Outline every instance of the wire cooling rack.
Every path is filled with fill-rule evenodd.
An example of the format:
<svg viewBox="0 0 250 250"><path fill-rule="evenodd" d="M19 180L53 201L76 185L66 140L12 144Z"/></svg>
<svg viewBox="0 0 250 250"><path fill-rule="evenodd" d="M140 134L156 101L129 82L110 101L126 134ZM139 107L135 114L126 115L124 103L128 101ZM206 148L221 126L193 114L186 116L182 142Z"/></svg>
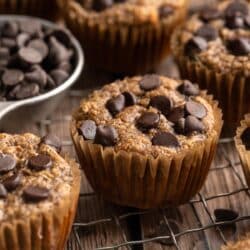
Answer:
<svg viewBox="0 0 250 250"><path fill-rule="evenodd" d="M249 189L246 184L238 157L233 144L233 139L228 138L220 140L216 156L205 185L201 192L186 204L182 212L185 211L185 218L192 216L195 223L185 225L176 230L177 220L173 219L169 216L172 210L176 211L180 209L171 207L157 210L140 210L128 208L123 208L121 214L115 212L120 209L115 206L106 215L82 219L77 216L67 248L68 250L99 249L186 249L195 249L199 250L208 249L217 249L213 242L218 242L217 247L228 243L228 237L227 230L229 226L234 229L234 236L236 232L236 225L241 234L242 231L240 223L245 223L245 228L250 227L250 206L246 204L250 201L250 196ZM98 232L90 230L92 227L111 224L115 231L118 231L121 236L118 241L117 239L94 244L90 246L85 244L85 235L94 234L93 238L98 237ZM229 206L233 209L240 209L238 217L231 221L226 221L216 222L213 210L222 204L227 204L226 200L230 200L233 199ZM70 119L70 115L64 115L59 117L55 117L51 120L44 120L38 123L41 136L51 130L52 125L57 127L57 124L68 123ZM89 189L81 191L79 204L93 198L97 200L95 206L103 205L102 199ZM196 248L185 246L185 242L180 243L185 235L189 235L188 244L194 239L195 234L201 234L198 241L203 246L197 245ZM64 151L73 150L73 146L69 137L63 141ZM223 181L214 181L214 179L221 176L225 176L225 183L229 183L228 190L224 187ZM69 99L84 96L78 91L71 91ZM144 222L150 220L153 216L159 218L151 224L149 231ZM113 237L112 233L105 238ZM213 207L208 203L213 202ZM237 234L237 238L242 236ZM242 207L238 206L243 203ZM217 182L219 184L212 184Z"/></svg>

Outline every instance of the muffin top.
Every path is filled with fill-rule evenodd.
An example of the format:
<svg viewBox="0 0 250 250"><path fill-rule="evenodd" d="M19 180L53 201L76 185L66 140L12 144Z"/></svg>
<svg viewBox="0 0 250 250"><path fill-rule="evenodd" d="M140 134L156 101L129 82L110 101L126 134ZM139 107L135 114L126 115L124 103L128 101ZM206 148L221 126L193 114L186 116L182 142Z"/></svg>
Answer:
<svg viewBox="0 0 250 250"><path fill-rule="evenodd" d="M174 15L177 8L183 7L187 0L177 0L173 1L169 0L78 0L77 3L72 3L77 6L77 9L81 11L82 16L91 22L96 22L104 24L104 23L109 24L117 23L124 24L131 24L135 25L137 24L156 23L161 20L165 20Z"/></svg>
<svg viewBox="0 0 250 250"><path fill-rule="evenodd" d="M188 57L192 60L220 73L225 73L229 72L246 76L250 76L250 19L249 2L242 0L223 1L217 6L209 7L194 15L190 19L183 27L183 28L176 33L173 46L175 46L176 53L179 53Z"/></svg>
<svg viewBox="0 0 250 250"><path fill-rule="evenodd" d="M60 145L57 139L52 136L47 136L42 139L32 134L14 135L4 134L0 134L0 222L2 222L25 218L34 214L48 211L55 208L59 202L70 194L73 180L72 169L66 161L57 153L56 149L60 151Z"/></svg>
<svg viewBox="0 0 250 250"><path fill-rule="evenodd" d="M174 80L166 77L154 75L147 75L143 77L126 78L105 86L100 90L95 91L87 98L82 101L80 107L76 112L74 117L74 121L80 136L90 143L99 144L105 147L113 147L115 151L123 150L124 151L150 155L156 157L163 154L167 156L189 148L218 132L214 129L216 121L214 110L209 99L204 92L200 92L197 86L186 80Z"/></svg>

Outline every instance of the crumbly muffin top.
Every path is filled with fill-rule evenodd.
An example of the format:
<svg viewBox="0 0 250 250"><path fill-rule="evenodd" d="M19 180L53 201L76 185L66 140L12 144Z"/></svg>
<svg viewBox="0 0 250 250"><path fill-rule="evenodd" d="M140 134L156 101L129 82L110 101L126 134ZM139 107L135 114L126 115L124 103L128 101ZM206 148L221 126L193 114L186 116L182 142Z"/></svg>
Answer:
<svg viewBox="0 0 250 250"><path fill-rule="evenodd" d="M91 23L96 23L96 22L104 24L104 23L109 24L117 23L124 24L132 24L134 25L139 24L156 23L161 20L165 20L174 15L176 9L184 6L187 0L178 0L174 1L168 0L79 0L71 4L80 11L81 15Z"/></svg>
<svg viewBox="0 0 250 250"><path fill-rule="evenodd" d="M180 53L201 64L218 72L226 73L228 72L248 76L250 75L250 19L249 2L242 0L233 0L228 1L224 1L217 6L212 7L205 9L199 13L192 16L182 29L178 31L175 37L175 44L176 53Z"/></svg>
<svg viewBox="0 0 250 250"><path fill-rule="evenodd" d="M161 155L170 155L183 149L187 149L194 146L193 144L200 142L213 135L215 122L214 111L208 100L204 96L204 92L200 93L198 86L193 84L187 80L183 81L175 80L165 77L154 75L147 75L143 77L126 78L105 86L100 90L95 91L87 98L82 101L79 109L75 114L75 121L79 136L81 136L90 143L99 144L105 147L113 146L115 151L123 150L129 152L135 152L150 155L154 157Z"/></svg>
<svg viewBox="0 0 250 250"><path fill-rule="evenodd" d="M250 249L250 234L248 234L243 238L241 239L236 242L232 243L232 242L227 245L228 246L224 246L220 249L225 250L246 250Z"/></svg>
<svg viewBox="0 0 250 250"><path fill-rule="evenodd" d="M60 151L60 145L57 139L50 135L43 138L42 140L37 136L30 134L16 135L0 134L0 223L18 219L26 218L37 213L44 212L54 209L59 202L70 194L73 180L72 170L68 163L58 154L56 150Z"/></svg>

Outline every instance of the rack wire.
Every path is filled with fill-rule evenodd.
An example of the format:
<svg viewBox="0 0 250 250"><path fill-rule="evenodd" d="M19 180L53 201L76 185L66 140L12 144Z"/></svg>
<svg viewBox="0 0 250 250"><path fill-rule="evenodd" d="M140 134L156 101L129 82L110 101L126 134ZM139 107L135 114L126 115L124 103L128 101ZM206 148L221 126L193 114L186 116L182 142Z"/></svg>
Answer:
<svg viewBox="0 0 250 250"><path fill-rule="evenodd" d="M223 226L230 225L234 225L243 221L250 221L250 214L242 214L232 221L224 221L216 222L214 215L209 209L208 202L212 200L225 199L228 197L232 197L242 193L246 194L249 200L250 196L249 189L246 184L244 178L240 173L240 159L234 160L229 157L225 149L227 145L232 144L232 138L221 139L219 143L219 148L217 152L218 156L223 158L224 162L218 165L214 164L213 168L210 169L210 172L216 171L216 173L220 174L225 170L229 171L238 179L240 186L235 187L229 192L219 192L213 195L205 195L202 191L186 204L188 208L195 216L197 220L197 226L189 227L184 230L176 232L171 221L166 214L167 210L173 208L167 208L155 210L145 210L129 209L121 214L119 215L110 214L102 218L97 218L87 221L77 221L77 219L73 225L71 237L75 239L76 243L74 247L70 246L66 249L77 250L82 250L87 248L83 246L80 231L88 230L91 227L108 223L113 223L117 229L122 233L121 242L116 242L115 244L98 246L96 249L102 250L115 249L141 249L149 243L156 242L160 242L169 241L166 245L170 245L176 249L181 250L179 242L182 236L201 232L204 233L210 229L216 230L217 234L223 244L227 244L227 240L223 230ZM159 215L166 229L166 234L162 235L158 235L156 234L150 237L146 237L140 232L136 239L129 237L123 225L123 221L134 220L139 217L139 221L143 219L143 215L155 215L155 214ZM47 120L40 121L39 125L41 136L51 129L49 127L55 123L69 122L71 116L67 115L57 119ZM198 215L197 204L203 209L208 217L208 222L204 223ZM85 192L80 194L80 200L88 199L90 197L95 197L99 199L97 195L93 192ZM67 149L73 146L71 140L63 140L63 146ZM79 91L71 91L70 97L82 97L83 93L79 93ZM211 249L207 241L206 237L204 237L204 243L207 249Z"/></svg>

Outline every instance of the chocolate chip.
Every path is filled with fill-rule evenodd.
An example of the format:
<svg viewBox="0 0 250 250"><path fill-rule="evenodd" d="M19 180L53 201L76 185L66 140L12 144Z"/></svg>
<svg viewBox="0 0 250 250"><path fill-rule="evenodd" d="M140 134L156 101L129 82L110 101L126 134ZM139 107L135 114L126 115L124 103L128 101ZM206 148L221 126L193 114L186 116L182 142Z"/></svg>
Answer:
<svg viewBox="0 0 250 250"><path fill-rule="evenodd" d="M0 56L1 60L3 58L9 58L10 54L9 49L4 47L0 47Z"/></svg>
<svg viewBox="0 0 250 250"><path fill-rule="evenodd" d="M216 39L218 36L218 31L210 25L209 24L205 24L199 28L196 32L195 35L203 38L207 40L207 41L211 41Z"/></svg>
<svg viewBox="0 0 250 250"><path fill-rule="evenodd" d="M207 48L207 42L204 38L197 36L195 36L188 40L186 44L185 45L184 50L186 55L191 56L195 55L196 54L201 52Z"/></svg>
<svg viewBox="0 0 250 250"><path fill-rule="evenodd" d="M22 81L23 81L24 77L24 75L22 71L14 69L8 69L10 70L5 70L5 71L2 76L2 81L4 85L8 86L12 86L16 85Z"/></svg>
<svg viewBox="0 0 250 250"><path fill-rule="evenodd" d="M33 40L28 43L28 47L32 48L36 50L41 54L43 60L48 54L48 48L46 44L43 40L39 39L35 39Z"/></svg>
<svg viewBox="0 0 250 250"><path fill-rule="evenodd" d="M94 0L93 3L93 4L92 8L96 11L102 11L110 7L114 4L113 0Z"/></svg>
<svg viewBox="0 0 250 250"><path fill-rule="evenodd" d="M159 114L151 112L144 112L137 121L137 124L138 128L144 131L152 128L156 128L158 126L160 119L160 118Z"/></svg>
<svg viewBox="0 0 250 250"><path fill-rule="evenodd" d="M29 41L30 37L27 33L20 33L16 38L16 42L18 47L20 48L26 46L27 42Z"/></svg>
<svg viewBox="0 0 250 250"><path fill-rule="evenodd" d="M198 85L196 84L194 84L188 80L184 80L182 84L178 86L177 90L182 94L188 96L195 96L199 95L200 91Z"/></svg>
<svg viewBox="0 0 250 250"><path fill-rule="evenodd" d="M4 186L0 183L0 199L3 199L7 197L7 191Z"/></svg>
<svg viewBox="0 0 250 250"><path fill-rule="evenodd" d="M45 135L45 136L41 138L41 143L48 145L56 149L57 152L60 153L62 148L62 144L60 139L56 136L52 134L49 134Z"/></svg>
<svg viewBox="0 0 250 250"><path fill-rule="evenodd" d="M15 39L9 38L2 38L0 42L1 46L4 47L5 47L12 51L15 50L17 44L16 43Z"/></svg>
<svg viewBox="0 0 250 250"><path fill-rule="evenodd" d="M227 41L227 49L233 54L237 56L241 56L248 55L250 52L250 43L248 39L246 38L240 37L236 37L238 38L232 39Z"/></svg>
<svg viewBox="0 0 250 250"><path fill-rule="evenodd" d="M231 29L243 28L245 23L244 22L244 18L242 16L238 16L234 15L232 16L227 16L225 19L225 23L226 27L230 28Z"/></svg>
<svg viewBox="0 0 250 250"><path fill-rule="evenodd" d="M200 13L200 15L199 16L202 21L207 22L217 19L221 17L221 14L218 9L212 7L211 9L211 7L209 8L203 9Z"/></svg>
<svg viewBox="0 0 250 250"><path fill-rule="evenodd" d="M8 37L12 38L17 36L16 35L18 34L18 26L16 22L6 22L3 27L2 34L2 36Z"/></svg>
<svg viewBox="0 0 250 250"><path fill-rule="evenodd" d="M131 92L123 92L122 94L125 98L125 106L131 106L136 104L137 103L137 99L135 95Z"/></svg>
<svg viewBox="0 0 250 250"><path fill-rule="evenodd" d="M180 106L173 108L167 116L167 119L172 122L175 123L180 119L184 117L184 108L183 106Z"/></svg>
<svg viewBox="0 0 250 250"><path fill-rule="evenodd" d="M250 15L246 16L244 19L244 23L247 28L250 28Z"/></svg>
<svg viewBox="0 0 250 250"><path fill-rule="evenodd" d="M31 169L38 171L44 170L50 168L52 165L52 161L50 157L50 156L42 154L38 154L40 155L33 156L30 158L28 164Z"/></svg>
<svg viewBox="0 0 250 250"><path fill-rule="evenodd" d="M225 14L225 16L233 16L237 15L240 16L238 15L244 16L248 15L248 4L245 2L238 1L234 1L230 3L227 7L224 12Z"/></svg>
<svg viewBox="0 0 250 250"><path fill-rule="evenodd" d="M176 121L174 125L174 129L177 134L185 134L185 118L180 118L180 119Z"/></svg>
<svg viewBox="0 0 250 250"><path fill-rule="evenodd" d="M96 124L93 120L85 120L84 122L83 120L81 127L79 129L79 133L85 138L83 139L89 140L93 140L95 138L96 132L97 127Z"/></svg>
<svg viewBox="0 0 250 250"><path fill-rule="evenodd" d="M72 55L72 51L67 49L64 45L59 42L55 37L50 37L49 42L50 49L49 51L49 55L48 55L50 63L55 66L60 64L60 63L64 61L69 60Z"/></svg>
<svg viewBox="0 0 250 250"><path fill-rule="evenodd" d="M113 116L114 116L123 110L125 106L125 99L124 95L119 95L107 101L106 106L106 107Z"/></svg>
<svg viewBox="0 0 250 250"><path fill-rule="evenodd" d="M37 64L41 63L43 58L41 54L36 50L30 47L22 47L18 52L18 56L19 54L20 59L26 63L31 64Z"/></svg>
<svg viewBox="0 0 250 250"><path fill-rule="evenodd" d="M242 143L244 144L247 150L250 150L250 127L247 127L243 132L241 136Z"/></svg>
<svg viewBox="0 0 250 250"><path fill-rule="evenodd" d="M171 133L167 132L158 132L152 139L152 144L155 145L168 147L175 148L180 146L180 145L176 136Z"/></svg>
<svg viewBox="0 0 250 250"><path fill-rule="evenodd" d="M118 138L118 135L116 130L113 126L107 125L100 125L99 127L98 125L96 132L95 141L93 141L97 144L101 144L103 146L113 146L115 145Z"/></svg>
<svg viewBox="0 0 250 250"><path fill-rule="evenodd" d="M200 133L204 132L205 128L204 124L200 120L193 116L189 115L185 120L185 134L193 134L191 133L196 132Z"/></svg>
<svg viewBox="0 0 250 250"><path fill-rule="evenodd" d="M231 209L215 209L214 212L214 214L216 218L216 222L227 221L231 221L236 219L237 217L238 219L239 214L235 211Z"/></svg>
<svg viewBox="0 0 250 250"><path fill-rule="evenodd" d="M147 75L145 76L144 76L141 80L139 84L140 84L140 88L143 90L148 91L155 89L159 87L161 83L160 77L156 75Z"/></svg>
<svg viewBox="0 0 250 250"><path fill-rule="evenodd" d="M38 202L47 199L49 196L49 191L48 189L44 187L35 186L29 185L31 186L26 187L23 192L23 196L26 202Z"/></svg>
<svg viewBox="0 0 250 250"><path fill-rule="evenodd" d="M25 79L27 82L34 83L38 83L41 88L42 86L42 88L46 86L47 80L47 75L45 71L40 67L38 66L39 67L34 67L32 71L25 74Z"/></svg>
<svg viewBox="0 0 250 250"><path fill-rule="evenodd" d="M165 116L167 116L171 109L172 105L172 104L171 100L167 97L163 95L158 95L160 96L155 96L151 98L149 105L157 109L162 112Z"/></svg>
<svg viewBox="0 0 250 250"><path fill-rule="evenodd" d="M63 83L69 76L70 75L66 72L60 69L55 69L57 70L52 70L50 73L50 75L54 81L57 86Z"/></svg>
<svg viewBox="0 0 250 250"><path fill-rule="evenodd" d="M26 19L28 20L23 20L19 22L20 31L24 33L26 33L30 35L35 35L41 32L42 27L41 22L38 21L33 19L32 20Z"/></svg>
<svg viewBox="0 0 250 250"><path fill-rule="evenodd" d="M17 85L16 88L13 89L14 95L15 93L15 98L19 100L27 98L33 97L39 94L39 85L35 83L30 83L32 84L27 84Z"/></svg>
<svg viewBox="0 0 250 250"><path fill-rule="evenodd" d="M160 6L158 11L159 15L160 18L164 18L168 17L174 13L174 11L173 7L170 6L166 4L164 4Z"/></svg>
<svg viewBox="0 0 250 250"><path fill-rule="evenodd" d="M15 173L15 174L7 178L3 181L3 184L5 187L9 192L15 190L21 183L21 174L17 173Z"/></svg>
<svg viewBox="0 0 250 250"><path fill-rule="evenodd" d="M1 154L0 157L0 174L4 174L15 169L17 163L16 162L15 158L12 156L8 154Z"/></svg>
<svg viewBox="0 0 250 250"><path fill-rule="evenodd" d="M50 32L50 36L52 36L56 38L59 42L69 47L71 44L71 34L68 30L61 28L53 30Z"/></svg>
<svg viewBox="0 0 250 250"><path fill-rule="evenodd" d="M200 119L205 117L207 113L206 108L201 104L197 102L193 101L191 101L191 100L187 102L185 106L185 109L187 113L188 114L192 115Z"/></svg>
<svg viewBox="0 0 250 250"><path fill-rule="evenodd" d="M65 72L70 73L72 70L72 64L71 66L70 62L66 61L62 62L57 66L57 69L63 70Z"/></svg>

